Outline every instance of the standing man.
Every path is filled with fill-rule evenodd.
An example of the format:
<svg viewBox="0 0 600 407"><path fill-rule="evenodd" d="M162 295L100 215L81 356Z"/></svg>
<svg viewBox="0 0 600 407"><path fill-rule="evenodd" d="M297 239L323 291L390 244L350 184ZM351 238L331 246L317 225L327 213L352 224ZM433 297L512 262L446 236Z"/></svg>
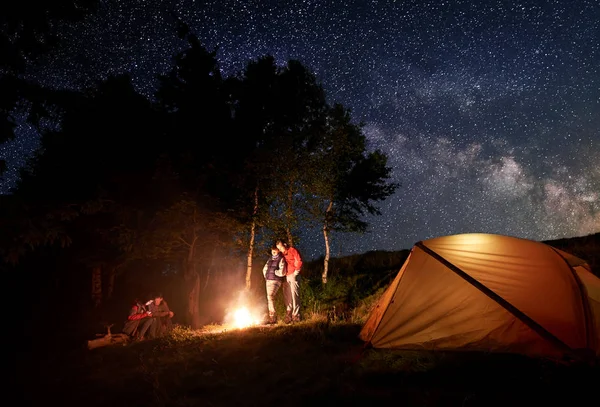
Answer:
<svg viewBox="0 0 600 407"><path fill-rule="evenodd" d="M276 246L283 255L287 263L287 273L283 288L284 299L286 304L286 316L284 322L287 323L296 322L300 321L300 295L299 291L300 273L302 265L302 261L301 256L297 249L291 246L283 240L278 240Z"/></svg>

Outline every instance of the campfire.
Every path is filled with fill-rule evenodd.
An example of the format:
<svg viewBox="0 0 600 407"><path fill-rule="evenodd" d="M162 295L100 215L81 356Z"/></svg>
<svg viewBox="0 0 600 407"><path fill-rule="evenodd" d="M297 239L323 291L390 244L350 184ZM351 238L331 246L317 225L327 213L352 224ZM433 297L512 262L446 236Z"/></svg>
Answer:
<svg viewBox="0 0 600 407"><path fill-rule="evenodd" d="M247 307L240 307L235 310L233 316L233 321L232 325L236 328L241 329L260 324L260 319L253 315Z"/></svg>
<svg viewBox="0 0 600 407"><path fill-rule="evenodd" d="M265 311L262 306L250 297L246 291L240 291L231 301L231 307L226 308L222 324L218 330L222 332L233 329L245 329L254 326L262 325L265 317Z"/></svg>

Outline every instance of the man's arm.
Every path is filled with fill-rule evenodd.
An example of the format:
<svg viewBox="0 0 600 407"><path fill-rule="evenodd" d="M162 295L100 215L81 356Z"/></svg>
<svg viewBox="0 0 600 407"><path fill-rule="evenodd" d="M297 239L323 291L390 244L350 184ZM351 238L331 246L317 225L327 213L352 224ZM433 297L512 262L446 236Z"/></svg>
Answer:
<svg viewBox="0 0 600 407"><path fill-rule="evenodd" d="M293 248L293 250L292 255L293 253L293 258L294 272L298 272L301 270L303 262L302 261L300 254L297 249Z"/></svg>
<svg viewBox="0 0 600 407"><path fill-rule="evenodd" d="M152 317L160 317L164 316L168 314L167 312L163 312L161 308L163 307L156 306L153 302L151 305L150 303L149 310L150 312Z"/></svg>
<svg viewBox="0 0 600 407"><path fill-rule="evenodd" d="M159 313L160 315L158 316L168 316L173 317L174 314L169 308L168 304L164 299L161 307L163 311Z"/></svg>
<svg viewBox="0 0 600 407"><path fill-rule="evenodd" d="M164 302L164 304L169 316L172 317L174 316L174 312L170 310L170 309L167 302L163 300Z"/></svg>

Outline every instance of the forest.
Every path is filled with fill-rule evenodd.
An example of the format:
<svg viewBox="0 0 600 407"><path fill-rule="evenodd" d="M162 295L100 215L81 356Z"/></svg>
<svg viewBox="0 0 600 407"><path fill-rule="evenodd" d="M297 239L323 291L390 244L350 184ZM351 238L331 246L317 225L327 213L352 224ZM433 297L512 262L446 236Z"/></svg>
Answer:
<svg viewBox="0 0 600 407"><path fill-rule="evenodd" d="M159 86L151 96L138 93L128 75L110 76L82 90L51 89L24 75L28 62L52 46L52 19L80 19L84 9L67 1L62 8L50 9L41 17L23 10L4 26L4 44L10 45L2 70L2 141L13 139L19 116L40 133L40 147L20 171L18 182L9 194L0 197L0 220L3 232L0 242L3 273L9 287L26 305L30 319L17 318L27 329L40 330L42 326L59 332L81 325L89 335L104 321L118 319L134 299L162 291L176 310L179 323L195 328L222 318L224 293L264 289L260 271L271 244L279 237L301 248L300 233L307 228L319 231L322 247L321 284L328 284L331 232L365 232L364 214L379 214L378 205L399 187L389 179L391 171L384 151L369 151L361 123L355 123L348 108L328 101L323 88L309 68L294 59L279 67L271 55L249 61L243 71L224 78L215 50L207 50L181 20L176 34L187 45L172 57L172 70L158 78Z"/></svg>
<svg viewBox="0 0 600 407"><path fill-rule="evenodd" d="M594 398L599 375L598 365L565 364L508 353L367 348L357 337L372 310L411 252L374 251L342 257L332 251L332 234L366 232L366 215L380 215L380 205L402 186L393 182L386 152L370 149L362 127L346 106L330 101L311 68L294 59L281 64L271 55L248 61L240 72L226 76L216 50L207 49L184 22L173 15L174 33L185 45L172 56L171 70L160 76L153 94L140 93L129 74L109 76L81 89L50 88L29 75L30 68L62 41L57 27L82 20L97 11L99 0L57 0L50 2L6 2L0 8L0 143L15 140L20 125L32 126L40 136L40 147L20 170L17 183L8 194L0 195L0 262L8 320L6 331L10 398L31 405L57 404L82 406L131 405L183 406L198 405L299 405L330 403L363 406L380 402L413 405L489 406L587 403ZM241 299L265 304L265 283L261 272L274 241L282 238L303 252L307 230L316 231L323 248L316 259L304 259L301 290L303 321L291 324L258 325L238 330L223 329L223 318ZM84 345L110 327L119 332L134 300L147 300L160 291L175 314L175 326L169 335L119 346L90 349ZM543 242L582 258L598 277L600 234ZM280 297L276 303L279 314L285 311ZM0 161L0 170L6 178L6 163Z"/></svg>

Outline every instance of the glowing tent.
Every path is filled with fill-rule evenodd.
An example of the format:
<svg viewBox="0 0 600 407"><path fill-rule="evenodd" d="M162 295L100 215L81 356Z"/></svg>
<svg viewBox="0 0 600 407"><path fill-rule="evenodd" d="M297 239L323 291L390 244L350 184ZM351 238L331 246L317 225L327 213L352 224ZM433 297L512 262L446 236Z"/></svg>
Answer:
<svg viewBox="0 0 600 407"><path fill-rule="evenodd" d="M600 355L600 279L593 275L589 266L584 260L540 242L494 234L460 234L422 241L415 244L398 274L379 300L361 331L360 338L376 348L459 350L471 350L515 353L561 359L578 355Z"/></svg>

